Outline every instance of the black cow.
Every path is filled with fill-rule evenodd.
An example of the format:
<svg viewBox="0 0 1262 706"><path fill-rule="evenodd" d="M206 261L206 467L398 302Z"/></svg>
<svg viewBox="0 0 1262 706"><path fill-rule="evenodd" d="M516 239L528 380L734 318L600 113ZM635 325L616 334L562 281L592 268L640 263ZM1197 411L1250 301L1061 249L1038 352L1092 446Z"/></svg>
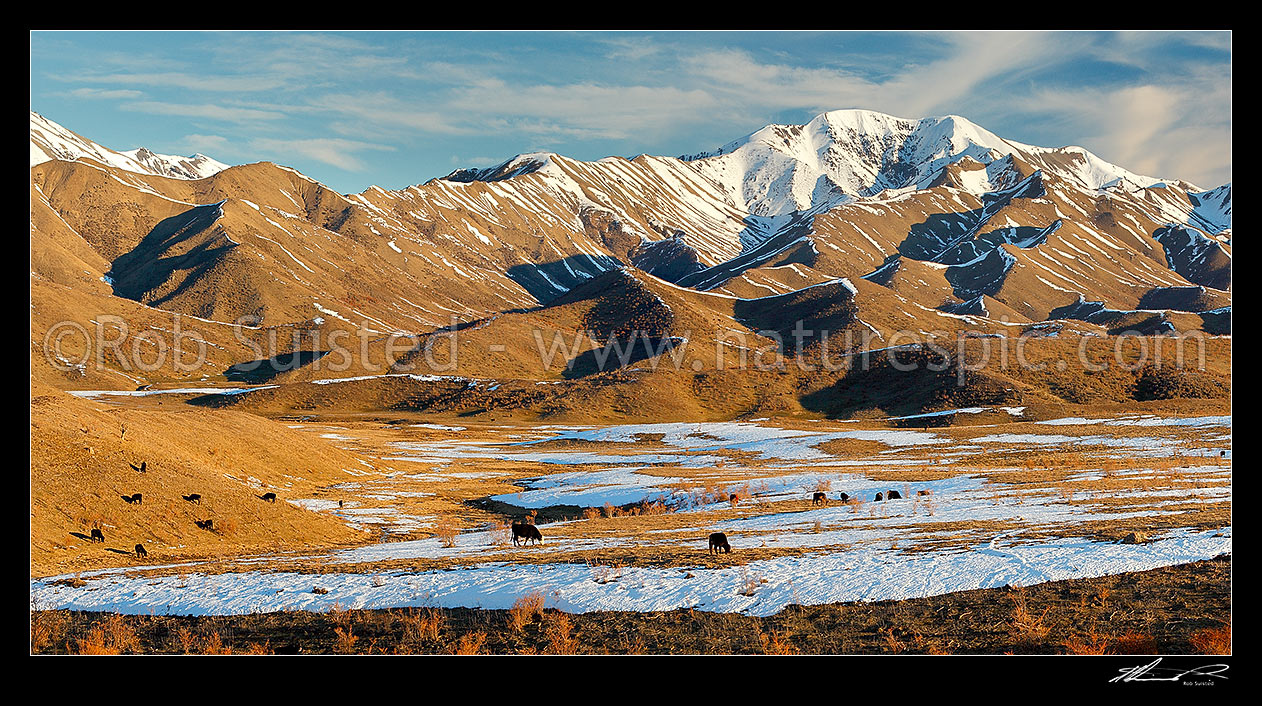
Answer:
<svg viewBox="0 0 1262 706"><path fill-rule="evenodd" d="M101 530L97 528L93 528L90 533L91 541L94 543L99 542L104 543L105 539Z"/></svg>
<svg viewBox="0 0 1262 706"><path fill-rule="evenodd" d="M210 531L213 531L213 518L200 521L195 520L195 523L199 528Z"/></svg>
<svg viewBox="0 0 1262 706"><path fill-rule="evenodd" d="M847 493L843 492L839 495L840 499L843 503L848 503L850 497Z"/></svg>
<svg viewBox="0 0 1262 706"><path fill-rule="evenodd" d="M883 497L882 493L878 492L875 496L874 500L875 502L879 502L883 501Z"/></svg>
<svg viewBox="0 0 1262 706"><path fill-rule="evenodd" d="M137 544L135 547L135 552L138 557L147 557L147 552L143 544Z"/></svg>
<svg viewBox="0 0 1262 706"><path fill-rule="evenodd" d="M825 492L815 492L813 496L813 505L827 504L828 500Z"/></svg>
<svg viewBox="0 0 1262 706"><path fill-rule="evenodd" d="M725 533L712 533L709 537L709 552L714 554L721 553L731 553L731 547Z"/></svg>
<svg viewBox="0 0 1262 706"><path fill-rule="evenodd" d="M142 493L136 493L128 497L125 495L121 496L123 500L129 504L142 504Z"/></svg>
<svg viewBox="0 0 1262 706"><path fill-rule="evenodd" d="M200 501L201 497L200 494L195 493L191 494L182 496L184 500L190 502L195 503L200 505Z"/></svg>
<svg viewBox="0 0 1262 706"><path fill-rule="evenodd" d="M140 473L145 473L147 469L147 461L142 461L142 464L138 467L133 464L128 463L132 469Z"/></svg>
<svg viewBox="0 0 1262 706"><path fill-rule="evenodd" d="M514 547L522 543L528 543L533 540L537 543L542 543L542 536L537 527L532 524L521 524L513 523L511 526Z"/></svg>
<svg viewBox="0 0 1262 706"><path fill-rule="evenodd" d="M898 499L902 499L901 495L898 491L894 490L889 490L887 494L887 499L890 500Z"/></svg>
<svg viewBox="0 0 1262 706"><path fill-rule="evenodd" d="M276 494L273 492L269 492L257 497L265 501L274 503L277 498Z"/></svg>

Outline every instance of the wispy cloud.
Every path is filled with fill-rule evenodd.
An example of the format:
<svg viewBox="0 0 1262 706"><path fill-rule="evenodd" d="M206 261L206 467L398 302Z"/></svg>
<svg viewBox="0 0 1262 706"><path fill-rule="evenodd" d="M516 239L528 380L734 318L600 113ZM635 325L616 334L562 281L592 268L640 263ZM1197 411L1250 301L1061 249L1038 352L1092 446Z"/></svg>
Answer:
<svg viewBox="0 0 1262 706"><path fill-rule="evenodd" d="M219 135L189 134L184 137L182 143L188 152L196 152L206 154L221 154L226 158L230 155L236 155L240 152L227 137Z"/></svg>
<svg viewBox="0 0 1262 706"><path fill-rule="evenodd" d="M450 160L450 164L454 167L487 167L497 165L505 161L503 157L476 156L472 157L462 157L458 155L451 155Z"/></svg>
<svg viewBox="0 0 1262 706"><path fill-rule="evenodd" d="M123 85L139 85L157 87L180 88L200 91L241 93L273 90L284 84L283 77L268 75L220 76L204 73L172 72L151 73L137 72L117 72L102 74L79 74L68 76L63 79L70 82Z"/></svg>
<svg viewBox="0 0 1262 706"><path fill-rule="evenodd" d="M1061 53L1073 51L1074 38L1039 35L982 33L977 34L951 35L951 51L943 58L923 66L914 66L876 87L875 95L884 95L909 117L948 113L965 114L970 103L996 100L1009 93L1010 86L1030 70L1043 67Z"/></svg>
<svg viewBox="0 0 1262 706"><path fill-rule="evenodd" d="M279 155L301 155L338 168L354 172L363 172L368 168L368 164L354 153L364 151L394 151L395 147L339 138L292 139L259 138L250 141L249 146L254 153L269 153Z"/></svg>
<svg viewBox="0 0 1262 706"><path fill-rule="evenodd" d="M1231 126L1229 113L1202 109L1207 105L1230 105L1230 85L1198 84L1163 86L1147 84L1115 90L1084 89L1040 90L1018 101L1017 105L1030 114L1055 115L1082 136L1081 141L1102 157L1138 173L1154 176L1184 179L1208 188L1231 180Z"/></svg>
<svg viewBox="0 0 1262 706"><path fill-rule="evenodd" d="M167 103L155 101L140 101L121 104L120 108L125 110L162 115L172 115L241 123L279 120L285 117L285 113L207 103L203 104L189 104Z"/></svg>
<svg viewBox="0 0 1262 706"><path fill-rule="evenodd" d="M449 110L436 109L432 102L403 100L383 91L358 93L333 93L323 94L303 104L301 110L334 115L343 121L344 125L357 132L365 127L380 129L386 128L388 133L398 134L401 129L414 133L428 133L444 135L476 134L477 130L454 119Z"/></svg>
<svg viewBox="0 0 1262 706"><path fill-rule="evenodd" d="M604 40L607 50L605 55L607 59L637 61L662 53L663 49L659 43L649 38L643 37L635 38L616 38Z"/></svg>
<svg viewBox="0 0 1262 706"><path fill-rule="evenodd" d="M882 79L872 79L846 69L815 67L760 61L747 51L729 50L699 52L684 58L683 67L700 82L726 97L724 102L751 112L797 109L815 113L844 108L872 109L911 118L954 112L966 113L960 108L986 91L986 84L1001 77L1011 77L1030 67L1039 66L1057 50L1056 43L1038 36L953 35L948 54L933 62L909 66Z"/></svg>
<svg viewBox="0 0 1262 706"><path fill-rule="evenodd" d="M81 99L133 99L142 97L144 95L142 91L127 89L107 89L87 88L85 87L72 90L67 92L67 95Z"/></svg>
<svg viewBox="0 0 1262 706"><path fill-rule="evenodd" d="M707 112L719 105L710 93L699 88L660 87L641 85L608 86L583 83L560 85L515 85L504 82L487 82L482 85L458 90L446 103L449 110L470 120L479 114L499 129L509 129L528 134L565 135L583 139L602 137L625 138L639 131L654 132L685 123L693 124L711 119Z"/></svg>

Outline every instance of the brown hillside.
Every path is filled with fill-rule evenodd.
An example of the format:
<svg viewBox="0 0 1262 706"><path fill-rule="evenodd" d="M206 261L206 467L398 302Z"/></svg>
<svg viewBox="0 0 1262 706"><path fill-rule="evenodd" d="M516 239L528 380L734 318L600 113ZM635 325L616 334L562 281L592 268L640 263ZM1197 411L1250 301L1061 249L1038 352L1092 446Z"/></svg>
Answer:
<svg viewBox="0 0 1262 706"><path fill-rule="evenodd" d="M354 455L288 429L282 424L241 412L194 409L179 412L126 410L77 399L36 381L31 397L31 575L51 575L119 564L119 552L132 553L136 543L145 544L149 557L133 563L166 563L361 541L364 536L330 515L303 510L285 500L310 497L321 488L346 481L367 470ZM102 530L106 543L91 543L86 537L94 526ZM142 504L127 504L120 496L142 493ZM199 529L193 521L213 519L214 531ZM268 503L256 497L270 491L276 493L280 502ZM200 493L200 505L185 501L182 494ZM143 475L130 467L146 462Z"/></svg>

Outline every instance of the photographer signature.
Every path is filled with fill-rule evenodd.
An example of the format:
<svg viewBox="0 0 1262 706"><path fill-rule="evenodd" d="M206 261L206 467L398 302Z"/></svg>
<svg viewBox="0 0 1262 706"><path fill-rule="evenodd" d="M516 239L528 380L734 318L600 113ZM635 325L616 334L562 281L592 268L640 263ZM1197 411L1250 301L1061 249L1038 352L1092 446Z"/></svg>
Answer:
<svg viewBox="0 0 1262 706"><path fill-rule="evenodd" d="M1228 664L1212 664L1185 670L1157 666L1163 661L1160 657L1147 664L1134 667L1122 668L1119 675L1110 679L1110 683L1127 682L1175 682L1182 681L1185 676L1220 678L1226 679L1225 672L1228 668Z"/></svg>

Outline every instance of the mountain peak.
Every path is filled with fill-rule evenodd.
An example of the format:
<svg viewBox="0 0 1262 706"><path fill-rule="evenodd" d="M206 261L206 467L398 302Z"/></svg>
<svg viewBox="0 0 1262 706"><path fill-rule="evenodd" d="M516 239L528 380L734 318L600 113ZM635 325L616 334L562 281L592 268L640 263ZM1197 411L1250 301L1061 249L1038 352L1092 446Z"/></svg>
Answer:
<svg viewBox="0 0 1262 706"><path fill-rule="evenodd" d="M1009 156L1091 191L1123 185L1141 189L1162 181L1138 175L1103 160L1080 146L1043 148L1007 140L961 116L951 115L909 119L858 108L823 112L802 125L771 124L711 152L683 157L721 178L752 213L769 216L840 204L893 189L922 188L941 181L946 167L967 160L987 166ZM958 188L975 191L969 184L988 190L986 179L958 183Z"/></svg>
<svg viewBox="0 0 1262 706"><path fill-rule="evenodd" d="M480 168L458 168L440 179L445 181L467 183L478 181L487 182L500 181L523 175L547 170L560 155L549 152L522 153L492 167Z"/></svg>
<svg viewBox="0 0 1262 706"><path fill-rule="evenodd" d="M225 169L229 166L199 153L189 157L159 154L144 147L122 152L107 148L65 128L31 109L30 118L31 167L51 160L74 161L85 158L128 171L172 178L190 180L205 178Z"/></svg>

